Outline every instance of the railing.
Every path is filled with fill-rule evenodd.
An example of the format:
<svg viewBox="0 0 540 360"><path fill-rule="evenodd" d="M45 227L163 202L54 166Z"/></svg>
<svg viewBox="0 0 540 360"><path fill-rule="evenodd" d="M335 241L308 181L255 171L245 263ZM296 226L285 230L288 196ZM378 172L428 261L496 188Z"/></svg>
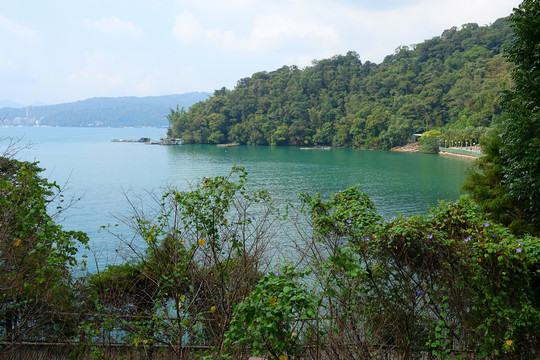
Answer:
<svg viewBox="0 0 540 360"><path fill-rule="evenodd" d="M458 148L454 147L450 148L443 147L439 147L439 152L442 153L448 153L467 156L480 157L484 156L485 155L480 152L480 147L476 147Z"/></svg>
<svg viewBox="0 0 540 360"><path fill-rule="evenodd" d="M99 358L110 359L123 358L127 359L166 360L180 360L197 358L213 348L215 344L208 343L194 344L186 344L181 341L177 344L155 343L136 347L131 343L121 343L119 338L114 335L115 331L124 331L120 328L103 330L100 339L86 340L80 339L69 342L23 341L15 343L0 342L0 360L40 360L51 359L60 360L69 359L92 360L99 352ZM382 344L371 342L367 338L359 339L337 339L331 332L324 340L319 337L321 328L326 328L329 324L323 324L320 319L305 319L297 321L312 323L314 327L302 340L303 356L297 359L324 360L334 359L341 354L361 354L374 359L399 359L406 351L398 345ZM432 360L437 358L426 351L416 353L417 358L423 360ZM460 355L464 359L473 359L475 355L455 349L450 352L455 355ZM244 349L243 355L237 359L248 359L251 355L250 349ZM111 318L123 318L131 320L135 316L118 316L110 315Z"/></svg>

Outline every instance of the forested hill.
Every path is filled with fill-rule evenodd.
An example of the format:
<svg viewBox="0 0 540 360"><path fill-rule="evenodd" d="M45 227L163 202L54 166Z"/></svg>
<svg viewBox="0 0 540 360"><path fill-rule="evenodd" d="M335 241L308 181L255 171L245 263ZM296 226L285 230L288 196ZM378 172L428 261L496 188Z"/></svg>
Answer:
<svg viewBox="0 0 540 360"><path fill-rule="evenodd" d="M442 35L413 46L398 48L394 54L387 56L381 64L362 62L357 53L353 52L314 62L312 66L301 69L295 66L285 66L273 72L259 72L238 81L237 85L232 91L225 88L218 90L208 100L194 104L187 112L182 109L171 110L168 118L171 124L170 133L191 143L212 143L235 142L243 144L310 145L314 144L361 148L387 149L407 142L415 132L448 127L461 128L487 127L500 116L499 95L504 83L509 80L509 66L501 53L512 44L512 32L506 19L500 19L488 27L469 24L445 30Z"/></svg>
<svg viewBox="0 0 540 360"><path fill-rule="evenodd" d="M32 126L36 124L48 126L70 126L75 127L84 126L131 127L151 126L156 127L166 127L168 122L165 116L171 107L182 106L188 107L197 102L207 99L210 93L195 92L175 95L136 97L105 97L93 98L75 102L44 106L35 106L27 111L27 108L4 108L0 109L2 124Z"/></svg>

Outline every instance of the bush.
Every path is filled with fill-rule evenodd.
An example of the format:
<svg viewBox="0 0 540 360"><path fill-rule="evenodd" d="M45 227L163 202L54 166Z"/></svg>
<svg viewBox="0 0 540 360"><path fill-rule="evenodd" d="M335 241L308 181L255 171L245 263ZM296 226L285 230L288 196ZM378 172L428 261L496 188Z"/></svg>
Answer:
<svg viewBox="0 0 540 360"><path fill-rule="evenodd" d="M309 334L312 327L308 322L316 317L319 304L317 298L310 293L302 281L307 274L298 272L293 266L286 266L278 273L270 273L262 278L249 296L236 307L230 328L225 336L225 350L227 354L237 356L250 350L255 355L278 360L285 359L301 358L303 351L300 340L305 340L304 335Z"/></svg>
<svg viewBox="0 0 540 360"><path fill-rule="evenodd" d="M0 279L0 342L7 344L7 348L15 346L23 341L64 341L73 335L76 327L76 318L72 313L76 311L76 299L78 282L73 273L78 264L76 256L79 246L86 246L88 239L85 233L73 231L66 231L56 223L55 215L62 211L63 199L58 186L41 177L37 163L20 162L9 157L0 157L0 271L2 275Z"/></svg>
<svg viewBox="0 0 540 360"><path fill-rule="evenodd" d="M101 318L111 326L104 332L121 334L119 340L129 343L147 353L152 353L155 344L160 344L178 356L182 355L185 345L215 346L218 352L229 328L235 306L243 301L251 292L268 267L268 239L273 233L276 216L272 202L265 191L248 192L245 186L247 179L245 171L235 167L229 176L202 179L188 191L169 190L160 198L155 216L148 216L140 209L135 209L135 216L126 220L144 241L144 248L138 249L130 243L131 260L123 265L109 267L91 276L87 284L91 295L97 301L90 319ZM86 323L81 329L86 333L105 328Z"/></svg>
<svg viewBox="0 0 540 360"><path fill-rule="evenodd" d="M486 221L477 206L465 197L454 203L442 203L428 216L397 217L387 221L375 213L373 205L365 195L352 188L336 194L326 203L317 198L305 197L314 230L314 241L305 245L304 255L313 254L310 264L314 269L326 309L325 315L328 337L328 351L339 353L345 344L354 344L358 352L366 356L390 350L408 357L419 356L428 352L438 356L466 354L483 357L533 359L540 354L540 272L540 240L531 236L515 237L505 227Z"/></svg>
<svg viewBox="0 0 540 360"><path fill-rule="evenodd" d="M419 140L419 151L426 153L438 153L439 149L439 144L440 140L443 136L441 132L437 130L431 130L423 133Z"/></svg>

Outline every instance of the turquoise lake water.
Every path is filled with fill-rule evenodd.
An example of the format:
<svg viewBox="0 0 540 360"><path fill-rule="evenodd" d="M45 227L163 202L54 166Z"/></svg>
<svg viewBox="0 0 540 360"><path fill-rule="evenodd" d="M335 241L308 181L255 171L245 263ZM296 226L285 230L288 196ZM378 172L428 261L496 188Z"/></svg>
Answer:
<svg viewBox="0 0 540 360"><path fill-rule="evenodd" d="M118 261L114 251L118 244L118 239L99 229L103 225L117 222L115 217L129 214L129 206L125 194L143 194L152 190L160 194L161 188L172 185L185 189L198 178L229 174L233 165L245 167L249 173L249 187L267 189L278 204L296 198L299 192L319 193L326 197L336 191L357 185L375 201L379 212L388 218L398 213L407 214L426 213L441 200L455 201L460 195L459 187L465 178L465 172L471 165L470 160L434 155L341 149L321 150L303 150L293 147L219 147L212 145L165 146L111 142L115 138L132 139L147 137L157 140L166 133L166 129L100 128L20 128L0 127L0 137L22 138L18 146L30 144L31 148L21 151L16 158L21 160L38 161L45 170L42 175L61 184L67 183L66 196L82 197L80 201L67 211L62 223L65 228L85 231L90 235L92 252L98 256L101 265Z"/></svg>

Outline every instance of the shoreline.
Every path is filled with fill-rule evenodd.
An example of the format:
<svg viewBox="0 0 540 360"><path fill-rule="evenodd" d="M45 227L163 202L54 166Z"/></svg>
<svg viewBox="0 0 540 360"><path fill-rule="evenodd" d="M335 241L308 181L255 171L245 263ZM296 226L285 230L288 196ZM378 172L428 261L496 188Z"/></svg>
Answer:
<svg viewBox="0 0 540 360"><path fill-rule="evenodd" d="M409 153L419 152L419 144L417 143L412 143L404 146L400 146L390 149L390 151L399 152L411 152Z"/></svg>
<svg viewBox="0 0 540 360"><path fill-rule="evenodd" d="M442 150L437 154L442 155L449 156L458 157L470 160L475 160L479 158L479 156L471 155L473 154L468 154L452 152Z"/></svg>
<svg viewBox="0 0 540 360"><path fill-rule="evenodd" d="M474 160L479 158L481 156L462 152L447 151L445 150L439 150L438 154L441 155L448 156L457 157L469 160ZM412 143L404 146L394 147L389 151L398 152L419 153L419 143Z"/></svg>

